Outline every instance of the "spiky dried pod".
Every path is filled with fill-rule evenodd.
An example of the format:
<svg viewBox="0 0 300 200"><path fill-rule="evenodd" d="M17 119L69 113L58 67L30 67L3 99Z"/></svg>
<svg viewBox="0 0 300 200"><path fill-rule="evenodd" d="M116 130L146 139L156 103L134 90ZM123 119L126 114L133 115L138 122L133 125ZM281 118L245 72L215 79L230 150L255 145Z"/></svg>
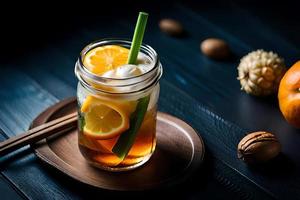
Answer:
<svg viewBox="0 0 300 200"><path fill-rule="evenodd" d="M241 89L245 91L246 93L258 96L266 96L277 92L280 81L284 74L286 70L285 64L283 59L281 58L275 53L271 51L267 52L263 50L257 50L252 52L251 52L242 58L238 67L238 80L240 80L241 85Z"/></svg>

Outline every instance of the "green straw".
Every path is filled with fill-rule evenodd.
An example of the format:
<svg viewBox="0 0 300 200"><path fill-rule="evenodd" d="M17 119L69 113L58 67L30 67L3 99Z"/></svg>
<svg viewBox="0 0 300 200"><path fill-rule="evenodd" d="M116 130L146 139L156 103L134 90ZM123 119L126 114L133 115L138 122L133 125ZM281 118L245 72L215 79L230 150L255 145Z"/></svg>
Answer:
<svg viewBox="0 0 300 200"><path fill-rule="evenodd" d="M122 133L117 142L114 146L112 150L119 158L123 160L126 157L134 143L136 137L146 114L150 98L150 95L144 97L139 99L136 109L130 116L130 127L126 132ZM128 64L136 64L138 54L140 50L140 46L141 46L147 22L148 14L140 11L135 29L133 38L128 59Z"/></svg>
<svg viewBox="0 0 300 200"><path fill-rule="evenodd" d="M131 46L127 63L130 64L136 64L137 59L143 39L146 26L148 17L148 13L143 12L139 12L139 14L135 29Z"/></svg>

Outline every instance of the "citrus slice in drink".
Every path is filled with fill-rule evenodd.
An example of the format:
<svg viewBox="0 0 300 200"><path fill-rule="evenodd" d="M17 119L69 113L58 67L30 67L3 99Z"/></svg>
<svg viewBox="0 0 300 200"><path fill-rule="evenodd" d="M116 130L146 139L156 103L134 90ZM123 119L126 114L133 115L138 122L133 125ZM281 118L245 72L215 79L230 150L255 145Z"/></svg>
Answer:
<svg viewBox="0 0 300 200"><path fill-rule="evenodd" d="M108 45L104 46L98 47L90 50L85 56L83 62L84 66L90 71L95 74L100 75L108 71L115 69L120 66L126 64L128 59L129 49L120 46L114 45Z"/></svg>
<svg viewBox="0 0 300 200"><path fill-rule="evenodd" d="M82 106L80 111L84 113L85 121L85 125L83 129L85 135L91 138L99 140L106 139L110 139L116 137L129 128L129 117L131 113L134 109L134 102L129 103L127 102L113 102L105 100L100 99L92 96L88 96Z"/></svg>
<svg viewBox="0 0 300 200"><path fill-rule="evenodd" d="M78 141L80 145L84 146L89 149L97 152L104 153L111 153L111 151L104 146L96 140L95 140L80 133L79 134L79 138L78 138L79 140Z"/></svg>

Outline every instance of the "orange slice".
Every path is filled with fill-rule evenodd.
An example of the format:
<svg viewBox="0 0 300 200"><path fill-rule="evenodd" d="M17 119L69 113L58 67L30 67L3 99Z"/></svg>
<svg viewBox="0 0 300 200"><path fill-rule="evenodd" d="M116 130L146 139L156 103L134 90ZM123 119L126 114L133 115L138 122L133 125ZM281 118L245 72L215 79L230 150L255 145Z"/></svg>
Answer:
<svg viewBox="0 0 300 200"><path fill-rule="evenodd" d="M93 139L89 137L87 137L81 133L79 133L79 144L85 146L85 147L97 152L106 153L110 153L112 152L100 143Z"/></svg>
<svg viewBox="0 0 300 200"><path fill-rule="evenodd" d="M98 163L102 163L102 164L110 167L114 167L119 165L122 161L122 159L118 158L116 155L112 154L100 154L102 155L97 155L93 156L93 158L92 159L96 161Z"/></svg>
<svg viewBox="0 0 300 200"><path fill-rule="evenodd" d="M85 67L93 73L99 75L101 75L106 72L116 68L127 63L128 56L129 52L129 49L120 46L114 45L107 45L105 46L97 47L89 51L84 58L83 63Z"/></svg>
<svg viewBox="0 0 300 200"><path fill-rule="evenodd" d="M82 106L80 111L84 113L85 121L85 125L83 129L85 135L91 137L91 138L100 140L105 139L110 139L116 137L129 128L129 118L130 114L134 111L135 107L134 103L130 103L126 102L122 103L112 102L100 99L92 96L88 96Z"/></svg>

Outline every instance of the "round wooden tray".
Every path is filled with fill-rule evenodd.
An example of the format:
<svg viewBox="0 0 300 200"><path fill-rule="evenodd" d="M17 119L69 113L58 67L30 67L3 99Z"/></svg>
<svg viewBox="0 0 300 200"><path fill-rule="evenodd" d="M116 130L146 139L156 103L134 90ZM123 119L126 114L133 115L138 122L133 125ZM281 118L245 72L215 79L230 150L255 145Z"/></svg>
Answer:
<svg viewBox="0 0 300 200"><path fill-rule="evenodd" d="M110 172L101 170L93 167L87 163L79 151L77 141L77 130L73 130L61 135L49 137L33 145L36 155L44 161L67 175L81 182L97 187L110 190L119 190L123 191L132 190L141 190L159 188L182 181L195 171L203 161L204 153L204 145L202 140L197 134L193 128L181 120L170 115L159 112L157 119L157 146L155 152L147 163L140 167L134 170L125 172ZM35 127L56 118L75 111L77 107L77 102L75 98L71 98L62 101L44 111L33 121L31 127Z"/></svg>

